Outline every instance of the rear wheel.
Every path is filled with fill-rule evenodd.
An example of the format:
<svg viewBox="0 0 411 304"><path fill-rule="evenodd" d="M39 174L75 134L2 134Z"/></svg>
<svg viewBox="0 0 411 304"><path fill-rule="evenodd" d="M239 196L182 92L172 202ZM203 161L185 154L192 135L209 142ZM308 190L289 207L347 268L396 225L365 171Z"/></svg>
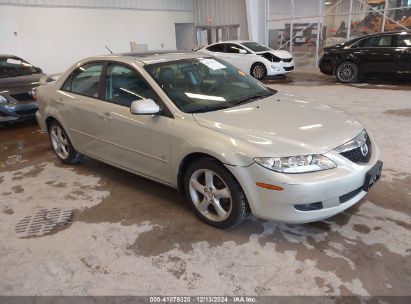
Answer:
<svg viewBox="0 0 411 304"><path fill-rule="evenodd" d="M218 228L230 228L235 226L242 222L248 215L248 206L245 194L236 180L229 171L216 161L204 158L196 161L190 165L185 174L185 192L191 202L194 211L198 217L208 224Z"/></svg>
<svg viewBox="0 0 411 304"><path fill-rule="evenodd" d="M83 159L83 155L77 152L72 145L65 131L61 125L56 121L50 122L49 131L49 135L53 150L61 161L67 164L72 164L79 163Z"/></svg>
<svg viewBox="0 0 411 304"><path fill-rule="evenodd" d="M253 77L259 80L261 80L266 77L267 73L267 70L264 64L260 63L257 62L252 65L250 73Z"/></svg>
<svg viewBox="0 0 411 304"><path fill-rule="evenodd" d="M336 72L336 77L339 82L346 83L351 83L357 81L359 73L358 68L356 64L352 62L347 61L342 63L337 67Z"/></svg>

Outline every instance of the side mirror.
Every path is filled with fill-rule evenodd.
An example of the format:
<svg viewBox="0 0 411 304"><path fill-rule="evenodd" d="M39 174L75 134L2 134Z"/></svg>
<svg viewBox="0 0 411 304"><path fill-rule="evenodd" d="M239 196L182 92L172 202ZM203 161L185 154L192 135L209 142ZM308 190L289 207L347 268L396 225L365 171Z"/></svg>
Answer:
<svg viewBox="0 0 411 304"><path fill-rule="evenodd" d="M156 103L151 99L144 99L140 100L137 100L132 102L130 108L130 110L132 114L143 115L148 115L159 114L161 109L160 108L158 104Z"/></svg>
<svg viewBox="0 0 411 304"><path fill-rule="evenodd" d="M240 49L239 52L241 54L247 54L247 51L243 49Z"/></svg>
<svg viewBox="0 0 411 304"><path fill-rule="evenodd" d="M44 71L40 68L40 67L36 67L36 68L40 74L41 73Z"/></svg>

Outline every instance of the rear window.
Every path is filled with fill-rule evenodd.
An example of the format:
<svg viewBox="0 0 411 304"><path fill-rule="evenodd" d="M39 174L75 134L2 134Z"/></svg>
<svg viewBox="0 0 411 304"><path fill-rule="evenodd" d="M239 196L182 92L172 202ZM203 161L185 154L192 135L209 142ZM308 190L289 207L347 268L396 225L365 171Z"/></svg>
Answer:
<svg viewBox="0 0 411 304"><path fill-rule="evenodd" d="M40 72L38 69L29 63L17 57L0 57L0 78L4 78L22 76L35 74Z"/></svg>
<svg viewBox="0 0 411 304"><path fill-rule="evenodd" d="M211 51L212 52L224 52L224 44L214 44L216 45L212 45L208 47L207 46L207 50Z"/></svg>

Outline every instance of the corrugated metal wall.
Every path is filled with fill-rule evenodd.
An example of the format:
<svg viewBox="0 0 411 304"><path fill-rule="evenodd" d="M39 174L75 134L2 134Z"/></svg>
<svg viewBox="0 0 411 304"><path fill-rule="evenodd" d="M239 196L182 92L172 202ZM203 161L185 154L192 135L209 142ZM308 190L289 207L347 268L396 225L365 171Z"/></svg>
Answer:
<svg viewBox="0 0 411 304"><path fill-rule="evenodd" d="M248 39L248 30L246 6L245 0L193 0L193 4L194 18L196 26L205 26L210 25L214 26L227 25L233 25L240 24L240 39Z"/></svg>
<svg viewBox="0 0 411 304"><path fill-rule="evenodd" d="M36 6L51 7L69 7L92 8L128 9L143 10L153 10L176 11L186 11L193 12L193 0L0 0L0 5Z"/></svg>
<svg viewBox="0 0 411 304"><path fill-rule="evenodd" d="M196 25L225 25L240 24L245 21L247 23L246 14L246 9L245 0L193 0L195 20ZM211 24L208 23L209 17L213 18L212 19Z"/></svg>

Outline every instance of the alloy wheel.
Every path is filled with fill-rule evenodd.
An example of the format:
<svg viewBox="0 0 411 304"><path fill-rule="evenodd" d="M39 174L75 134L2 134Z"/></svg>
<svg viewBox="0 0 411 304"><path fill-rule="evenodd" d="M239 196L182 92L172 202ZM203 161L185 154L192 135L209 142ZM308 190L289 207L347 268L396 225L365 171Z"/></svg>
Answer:
<svg viewBox="0 0 411 304"><path fill-rule="evenodd" d="M53 125L50 130L51 143L56 154L63 160L68 158L69 154L69 144L67 135L61 127L57 125Z"/></svg>
<svg viewBox="0 0 411 304"><path fill-rule="evenodd" d="M358 71L356 67L353 63L348 62L341 64L338 68L337 73L338 79L343 82L350 82L354 81L357 77L358 73Z"/></svg>
<svg viewBox="0 0 411 304"><path fill-rule="evenodd" d="M256 64L253 69L253 72L252 73L255 78L259 79L263 78L265 74L265 70L263 66L260 64Z"/></svg>
<svg viewBox="0 0 411 304"><path fill-rule="evenodd" d="M221 222L228 218L232 210L232 197L228 187L224 180L221 177L211 170L207 169L198 169L190 176L189 187L190 196L194 205L199 212L210 221L217 222Z"/></svg>

